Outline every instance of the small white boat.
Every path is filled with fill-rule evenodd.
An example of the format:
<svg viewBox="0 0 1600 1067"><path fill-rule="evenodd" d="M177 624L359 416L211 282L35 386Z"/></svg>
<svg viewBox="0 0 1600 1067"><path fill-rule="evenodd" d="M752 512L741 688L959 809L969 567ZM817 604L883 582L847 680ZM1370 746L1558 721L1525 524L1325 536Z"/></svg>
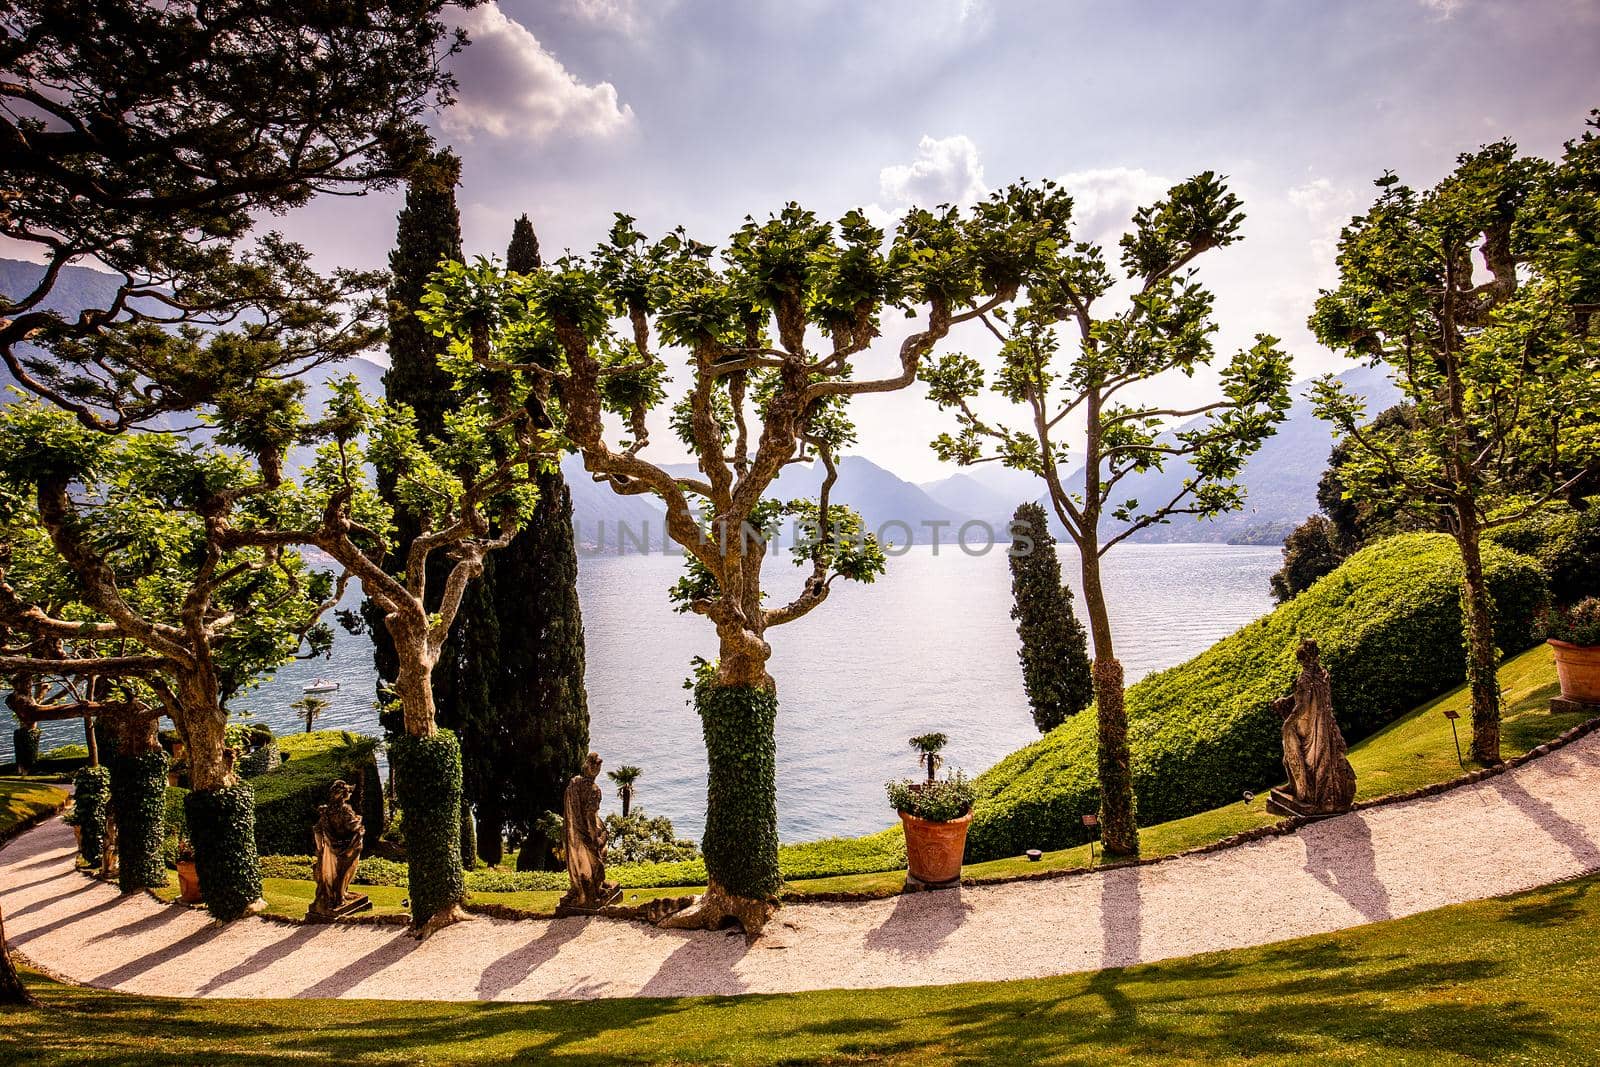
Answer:
<svg viewBox="0 0 1600 1067"><path fill-rule="evenodd" d="M311 694L337 691L340 686L339 682L322 678L318 678L302 688L304 693Z"/></svg>

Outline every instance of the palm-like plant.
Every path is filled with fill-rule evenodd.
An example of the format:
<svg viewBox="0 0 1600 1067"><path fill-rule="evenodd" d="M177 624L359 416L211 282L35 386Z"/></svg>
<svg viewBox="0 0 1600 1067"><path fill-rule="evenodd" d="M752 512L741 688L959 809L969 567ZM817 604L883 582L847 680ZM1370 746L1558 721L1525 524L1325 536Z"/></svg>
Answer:
<svg viewBox="0 0 1600 1067"><path fill-rule="evenodd" d="M307 696L292 703L291 707L305 723L305 731L308 735L312 731L315 720L330 706L330 702L325 699L314 696Z"/></svg>
<svg viewBox="0 0 1600 1067"><path fill-rule="evenodd" d="M918 763L926 768L928 782L932 783L935 779L937 769L943 765L943 757L939 754L948 742L948 735L936 732L910 738L909 745L919 752Z"/></svg>
<svg viewBox="0 0 1600 1067"><path fill-rule="evenodd" d="M622 818L628 818L634 793L634 783L642 772L640 767L629 765L624 765L608 772L608 777L616 784L622 808Z"/></svg>

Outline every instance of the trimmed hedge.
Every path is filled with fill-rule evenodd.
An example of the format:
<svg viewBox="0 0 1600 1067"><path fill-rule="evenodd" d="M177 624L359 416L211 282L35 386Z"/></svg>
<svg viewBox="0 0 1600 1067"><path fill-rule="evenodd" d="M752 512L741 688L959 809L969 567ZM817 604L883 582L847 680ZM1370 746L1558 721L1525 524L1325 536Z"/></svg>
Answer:
<svg viewBox="0 0 1600 1067"><path fill-rule="evenodd" d="M445 909L466 899L461 857L462 763L458 741L450 731L441 731L429 737L403 735L389 744L398 802L403 813L407 852L410 907L414 925L420 926Z"/></svg>
<svg viewBox="0 0 1600 1067"><path fill-rule="evenodd" d="M324 731L281 739L281 749L290 756L286 763L250 779L256 794L256 842L262 854L314 854L313 830L320 805L327 803L329 788L335 780L344 780L359 790L359 808L364 820L368 849L380 839L384 826L382 783L374 756L375 742L343 731ZM264 751L280 747L270 744Z"/></svg>
<svg viewBox="0 0 1600 1067"><path fill-rule="evenodd" d="M36 726L20 726L13 731L14 765L19 773L30 773L34 771L40 759L40 732Z"/></svg>
<svg viewBox="0 0 1600 1067"><path fill-rule="evenodd" d="M163 853L166 777L169 758L164 751L157 749L128 756L117 753L109 761L111 810L116 821L119 885L125 891L166 886L168 879Z"/></svg>
<svg viewBox="0 0 1600 1067"><path fill-rule="evenodd" d="M1141 821L1150 826L1237 800L1242 790L1281 780L1281 730L1269 702L1289 691L1296 672L1295 651L1302 637L1316 638L1332 680L1335 711L1351 743L1464 680L1466 668L1460 605L1461 566L1456 543L1445 534L1407 534L1365 548L1292 601L1228 637L1185 664L1145 678L1126 692L1135 786ZM1094 715L1085 713L1001 761L977 779L978 798L967 846L968 863L1019 854L1028 848L1059 849L1084 841L1081 815L1098 810ZM1531 646L1535 615L1545 599L1545 580L1533 559L1487 544L1483 558L1495 603L1497 643L1508 653Z"/></svg>
<svg viewBox="0 0 1600 1067"><path fill-rule="evenodd" d="M1490 531L1485 538L1510 550L1530 555L1537 560L1547 576L1552 601L1560 605L1570 604L1589 596L1600 596L1600 498L1593 498L1585 511L1563 507Z"/></svg>
<svg viewBox="0 0 1600 1067"><path fill-rule="evenodd" d="M777 861L777 816L775 782L775 742L776 694L753 687L717 686L705 680L696 687L696 706L701 718L708 763L708 793L706 825L702 845L705 866L724 890L735 896L760 899L775 897L783 881Z"/></svg>
<svg viewBox="0 0 1600 1067"><path fill-rule="evenodd" d="M279 768L283 762L281 751L275 739L269 738L264 744L248 753L238 761L237 772L242 779L254 779Z"/></svg>
<svg viewBox="0 0 1600 1067"><path fill-rule="evenodd" d="M249 783L242 782L219 790L190 792L184 800L190 839L194 849L196 870L205 904L215 918L226 922L241 917L262 895L262 883L255 834L255 803L253 790Z"/></svg>
<svg viewBox="0 0 1600 1067"><path fill-rule="evenodd" d="M105 766L81 769L74 778L74 824L78 827L81 837L79 855L92 868L98 868L102 862L105 832L110 813L111 779L110 771Z"/></svg>

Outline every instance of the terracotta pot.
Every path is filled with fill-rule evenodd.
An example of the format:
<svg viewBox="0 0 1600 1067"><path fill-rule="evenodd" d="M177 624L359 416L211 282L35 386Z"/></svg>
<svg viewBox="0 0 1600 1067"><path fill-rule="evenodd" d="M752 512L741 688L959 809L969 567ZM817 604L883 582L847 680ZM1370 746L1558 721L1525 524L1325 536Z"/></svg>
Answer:
<svg viewBox="0 0 1600 1067"><path fill-rule="evenodd" d="M1550 638L1547 642L1553 650L1560 684L1561 696L1565 699L1581 703L1600 704L1600 646L1581 646Z"/></svg>
<svg viewBox="0 0 1600 1067"><path fill-rule="evenodd" d="M195 862L191 860L179 860L176 864L180 887L180 897L183 902L189 904L198 904L204 902Z"/></svg>
<svg viewBox="0 0 1600 1067"><path fill-rule="evenodd" d="M911 876L926 884L949 884L959 881L967 834L972 818L971 813L947 822L931 822L905 812L899 812L905 831L908 866Z"/></svg>

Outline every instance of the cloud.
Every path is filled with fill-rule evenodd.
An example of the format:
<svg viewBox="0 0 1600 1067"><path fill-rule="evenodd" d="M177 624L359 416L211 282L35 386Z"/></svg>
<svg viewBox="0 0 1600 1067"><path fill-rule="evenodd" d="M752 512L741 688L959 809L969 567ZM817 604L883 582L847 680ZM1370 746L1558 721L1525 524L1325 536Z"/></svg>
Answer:
<svg viewBox="0 0 1600 1067"><path fill-rule="evenodd" d="M607 82L586 86L563 67L525 26L504 14L493 2L461 12L458 20L473 42L452 64L459 86L456 104L444 112L440 122L445 131L468 138L480 132L492 137L542 140L558 133L577 136L606 137L617 133L633 122L632 108L619 102L615 87Z"/></svg>
<svg viewBox="0 0 1600 1067"><path fill-rule="evenodd" d="M633 35L675 6L678 0L564 0L563 8L572 18L585 25L626 35Z"/></svg>
<svg viewBox="0 0 1600 1067"><path fill-rule="evenodd" d="M1464 0L1420 0L1422 5L1435 13L1439 18L1446 19L1450 18L1463 6Z"/></svg>
<svg viewBox="0 0 1600 1067"><path fill-rule="evenodd" d="M1357 208L1357 195L1353 190L1334 186L1327 178L1316 178L1304 184L1290 188L1287 193L1288 202L1303 212L1312 230L1309 246L1312 257L1318 264L1329 265L1334 263L1339 233Z"/></svg>
<svg viewBox="0 0 1600 1067"><path fill-rule="evenodd" d="M902 209L913 205L931 208L941 204L970 205L987 194L980 153L975 143L967 136L958 134L941 140L924 135L919 142L917 159L908 164L895 164L882 168L879 176L880 196L891 208Z"/></svg>
<svg viewBox="0 0 1600 1067"><path fill-rule="evenodd" d="M1070 172L1057 179L1074 197L1075 238L1110 245L1130 228L1134 211L1158 200L1175 182L1169 178L1153 174L1143 168L1112 167Z"/></svg>

